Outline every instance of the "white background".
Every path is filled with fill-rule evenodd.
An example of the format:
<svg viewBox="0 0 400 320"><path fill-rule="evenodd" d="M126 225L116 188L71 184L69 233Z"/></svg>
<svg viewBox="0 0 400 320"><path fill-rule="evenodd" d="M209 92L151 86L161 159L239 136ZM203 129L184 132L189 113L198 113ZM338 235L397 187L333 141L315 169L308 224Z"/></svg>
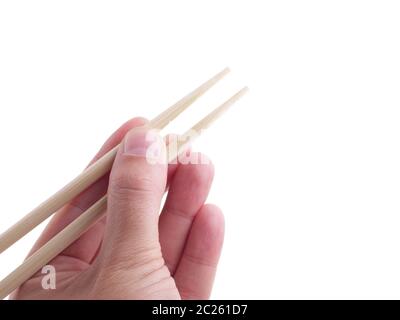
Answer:
<svg viewBox="0 0 400 320"><path fill-rule="evenodd" d="M226 216L226 240L212 298L400 298L400 90L400 5L398 1L204 1L0 1L0 88L1 198L0 231L5 229L79 173L109 134L127 119L139 115L151 118L226 65L234 71L228 77L168 129L179 133L243 85L250 86L250 93L196 143L195 148L209 154L216 167L215 184L208 200L222 207ZM4 276L20 263L39 232L39 228L0 257L0 277Z"/></svg>

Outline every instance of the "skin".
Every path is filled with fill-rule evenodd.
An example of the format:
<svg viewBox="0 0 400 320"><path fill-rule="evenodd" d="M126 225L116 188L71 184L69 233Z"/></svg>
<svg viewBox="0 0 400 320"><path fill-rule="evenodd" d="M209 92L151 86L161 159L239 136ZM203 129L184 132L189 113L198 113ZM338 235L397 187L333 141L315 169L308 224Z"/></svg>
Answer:
<svg viewBox="0 0 400 320"><path fill-rule="evenodd" d="M102 178L55 214L35 244L30 253L34 252L99 199L108 192L108 205L105 218L99 221L63 252L49 263L56 268L56 290L43 290L41 283L44 276L40 271L13 293L11 298L18 299L208 299L211 292L224 237L224 219L219 207L205 203L213 179L214 171L212 164L182 164L168 165L160 163L150 164L144 157L130 154L128 150L132 140L136 141L148 130L146 126L147 120L140 118L135 118L122 125L105 143L92 162L99 158L118 143L122 142L110 174ZM163 195L168 193L162 209L160 208Z"/></svg>

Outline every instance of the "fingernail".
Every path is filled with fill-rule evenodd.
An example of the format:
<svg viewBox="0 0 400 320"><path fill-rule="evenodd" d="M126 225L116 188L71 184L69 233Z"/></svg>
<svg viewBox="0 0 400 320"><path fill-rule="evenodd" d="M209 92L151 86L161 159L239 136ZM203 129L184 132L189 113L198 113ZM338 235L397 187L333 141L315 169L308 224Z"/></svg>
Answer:
<svg viewBox="0 0 400 320"><path fill-rule="evenodd" d="M142 157L151 158L160 158L163 152L163 145L162 140L155 130L145 130L135 129L127 133L125 138L124 147L124 154Z"/></svg>

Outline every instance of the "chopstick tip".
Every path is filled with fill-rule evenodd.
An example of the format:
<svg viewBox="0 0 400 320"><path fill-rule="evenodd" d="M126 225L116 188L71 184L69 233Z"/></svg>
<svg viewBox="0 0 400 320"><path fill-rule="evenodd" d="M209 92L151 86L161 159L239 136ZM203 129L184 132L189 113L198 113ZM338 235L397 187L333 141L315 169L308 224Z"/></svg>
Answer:
<svg viewBox="0 0 400 320"><path fill-rule="evenodd" d="M217 81L221 79L229 73L230 73L231 69L228 67L226 67L223 69L214 76L214 79L218 79Z"/></svg>
<svg viewBox="0 0 400 320"><path fill-rule="evenodd" d="M221 72L221 73L226 74L230 72L231 70L228 66L224 68Z"/></svg>
<svg viewBox="0 0 400 320"><path fill-rule="evenodd" d="M245 86L237 92L236 96L239 96L240 97L247 93L249 91L249 87L247 86Z"/></svg>

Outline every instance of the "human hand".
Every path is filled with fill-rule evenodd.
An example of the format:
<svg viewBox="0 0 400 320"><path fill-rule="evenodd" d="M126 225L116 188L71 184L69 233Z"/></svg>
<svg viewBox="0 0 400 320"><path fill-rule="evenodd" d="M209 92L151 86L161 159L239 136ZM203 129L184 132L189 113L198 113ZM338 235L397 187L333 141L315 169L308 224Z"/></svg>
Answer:
<svg viewBox="0 0 400 320"><path fill-rule="evenodd" d="M204 204L211 186L213 175L213 168L211 164L186 164L168 165L159 161L155 164L149 163L144 155L149 142L145 138L147 130L145 120L138 117L125 124L110 137L93 161L122 141L110 175L105 176L56 213L34 246L30 254L38 249L94 203L107 192L108 200L106 215L64 251L49 263L56 271L56 289L46 291L42 286L43 275L40 271L12 294L12 298L20 299L209 299L222 246L224 231L224 222L222 213L216 206ZM156 142L152 141L152 147L165 148L163 141L158 137ZM160 215L159 214L162 198L168 187L168 194Z"/></svg>

